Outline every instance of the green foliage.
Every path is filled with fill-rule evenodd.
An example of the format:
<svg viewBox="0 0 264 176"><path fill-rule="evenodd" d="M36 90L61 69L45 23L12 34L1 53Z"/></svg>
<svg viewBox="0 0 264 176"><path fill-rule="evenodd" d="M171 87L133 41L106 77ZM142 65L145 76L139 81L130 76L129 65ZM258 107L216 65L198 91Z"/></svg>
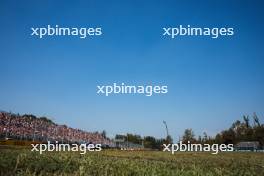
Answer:
<svg viewBox="0 0 264 176"><path fill-rule="evenodd" d="M104 129L101 134L101 135L103 138L107 138L106 133L106 131Z"/></svg>
<svg viewBox="0 0 264 176"><path fill-rule="evenodd" d="M144 147L147 148L152 149L156 149L161 150L163 144L167 142L166 141L165 139L157 139L154 137L150 136L146 136L145 138L144 136Z"/></svg>
<svg viewBox="0 0 264 176"><path fill-rule="evenodd" d="M264 145L264 127L263 123L262 126L255 112L252 117L254 124L250 124L250 119L248 115L244 115L243 118L244 123L238 120L232 124L232 126L227 130L222 131L221 133L217 135L215 139L217 143L237 143L241 141L256 141L260 142L261 145Z"/></svg>
<svg viewBox="0 0 264 176"><path fill-rule="evenodd" d="M53 121L46 117L40 117L39 119L45 122L52 123L50 124L55 124Z"/></svg>
<svg viewBox="0 0 264 176"><path fill-rule="evenodd" d="M130 134L128 132L127 136L127 140L132 143L137 144L142 144L142 140L143 140L140 135L136 135Z"/></svg>
<svg viewBox="0 0 264 176"><path fill-rule="evenodd" d="M183 143L187 143L189 140L192 144L195 140L195 137L194 139L195 135L192 129L186 129L184 132L184 136L183 134L182 139Z"/></svg>
<svg viewBox="0 0 264 176"><path fill-rule="evenodd" d="M174 143L173 142L173 140L171 136L169 135L168 135L165 142L168 144Z"/></svg>
<svg viewBox="0 0 264 176"><path fill-rule="evenodd" d="M238 120L233 123L229 129L225 130L215 136L215 138L210 137L209 138L205 132L203 138L200 135L197 140L194 138L194 134L192 130L190 129L186 129L183 136L183 141L187 141L203 143L207 143L211 144L214 143L223 144L221 143L230 144L235 144L242 141L257 141L261 144L260 145L264 146L264 124L261 124L258 117L257 116L255 112L252 117L254 123L250 123L250 116L246 115L243 116L243 120L242 122Z"/></svg>
<svg viewBox="0 0 264 176"><path fill-rule="evenodd" d="M152 136L145 136L144 138L139 135L135 134L131 134L129 133L125 135L121 135L117 134L115 137L116 141L117 140L127 141L134 144L139 144L139 145L143 144L144 146L144 148L153 149L161 150L164 143L172 143L172 139L171 136L167 136L167 139L158 139Z"/></svg>

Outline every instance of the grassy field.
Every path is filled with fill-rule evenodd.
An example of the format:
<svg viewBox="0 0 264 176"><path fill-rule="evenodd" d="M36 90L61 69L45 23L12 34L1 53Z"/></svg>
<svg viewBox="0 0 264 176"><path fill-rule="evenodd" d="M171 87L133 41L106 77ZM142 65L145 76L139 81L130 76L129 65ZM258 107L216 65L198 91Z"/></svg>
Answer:
<svg viewBox="0 0 264 176"><path fill-rule="evenodd" d="M111 175L122 176L159 175L173 175L193 176L220 175L224 176L229 175L237 175L260 176L264 175L264 153L220 153L217 155L213 155L209 153L179 153L173 154L156 151L127 151L107 150L99 152L88 153L84 155L72 152L47 152L41 155L38 153L31 152L30 149L6 148L0 148L0 174L4 176L11 175L23 175L27 176L36 175L91 175L102 176Z"/></svg>

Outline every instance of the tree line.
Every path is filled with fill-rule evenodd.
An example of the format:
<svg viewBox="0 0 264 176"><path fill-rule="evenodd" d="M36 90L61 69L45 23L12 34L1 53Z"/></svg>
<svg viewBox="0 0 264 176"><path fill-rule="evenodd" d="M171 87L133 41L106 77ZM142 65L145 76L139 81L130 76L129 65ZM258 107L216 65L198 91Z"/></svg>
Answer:
<svg viewBox="0 0 264 176"><path fill-rule="evenodd" d="M186 129L180 139L183 143L187 143L189 141L192 143L200 143L215 144L213 143L222 144L237 144L238 142L249 141L259 141L260 145L264 146L264 124L261 123L255 112L252 116L244 115L241 120L235 121L229 128L222 131L214 136L208 136L206 132L203 133L203 135L196 136L194 132L191 128ZM165 138L156 138L152 136L148 136L142 137L138 135L128 133L127 135L116 135L115 139L121 139L137 144L143 144L145 148L158 149L162 149L162 144L167 143L174 143L170 135Z"/></svg>
<svg viewBox="0 0 264 176"><path fill-rule="evenodd" d="M194 143L206 143L213 144L211 143L226 144L237 144L238 142L249 141L255 141L259 142L263 147L264 143L264 124L261 124L259 119L255 112L252 116L246 115L243 116L242 120L238 120L233 123L228 129L224 130L219 133L214 137L212 137L208 136L204 131L203 136L198 136L198 138L195 138L195 135L192 129L186 129L182 137L182 141L185 142L190 141Z"/></svg>

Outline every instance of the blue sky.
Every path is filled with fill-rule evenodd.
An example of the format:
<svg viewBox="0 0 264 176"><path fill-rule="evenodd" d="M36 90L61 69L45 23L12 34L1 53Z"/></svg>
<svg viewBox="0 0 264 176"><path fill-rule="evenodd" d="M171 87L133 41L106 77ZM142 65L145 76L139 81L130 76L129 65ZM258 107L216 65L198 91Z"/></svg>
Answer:
<svg viewBox="0 0 264 176"><path fill-rule="evenodd" d="M0 61L1 65L0 74L0 109L17 113L31 113L40 116L44 115L52 118L55 122L90 131L101 131L105 129L109 135L128 132L159 137L165 137L165 131L162 121L167 120L170 134L177 140L185 128L193 128L197 135L205 131L212 135L230 126L233 121L241 118L243 114L258 114L263 124L264 118L264 64L263 31L264 27L263 12L264 4L260 1L188 1L184 2L176 1L73 1L5 1L0 1L0 49ZM151 84L168 85L169 94L149 97L138 95L118 95L107 97L96 95L96 85L109 84L114 82L139 85L144 84ZM234 36L215 39L208 37L182 37L173 40L162 36L162 27L177 26L181 24L205 27L233 27L235 32ZM31 36L31 27L47 26L47 24L74 27L91 27L100 26L103 30L103 35L99 37L80 39L76 37L52 37L40 39Z"/></svg>

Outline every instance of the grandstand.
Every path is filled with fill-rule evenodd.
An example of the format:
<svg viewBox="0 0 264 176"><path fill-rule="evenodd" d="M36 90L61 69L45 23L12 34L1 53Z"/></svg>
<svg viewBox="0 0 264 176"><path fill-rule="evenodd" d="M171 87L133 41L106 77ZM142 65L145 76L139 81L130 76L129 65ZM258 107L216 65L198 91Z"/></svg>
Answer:
<svg viewBox="0 0 264 176"><path fill-rule="evenodd" d="M28 114L23 115L15 114L2 111L0 113L0 138L5 140L12 139L22 141L43 142L43 143L48 141L53 142L58 141L62 143L85 143L102 144L102 146L106 146L113 147L114 143L110 139L103 137L100 133L96 132L88 132L83 130L77 129L72 128L65 125L59 125L55 123L49 119L44 117L38 118L33 115L26 115Z"/></svg>

